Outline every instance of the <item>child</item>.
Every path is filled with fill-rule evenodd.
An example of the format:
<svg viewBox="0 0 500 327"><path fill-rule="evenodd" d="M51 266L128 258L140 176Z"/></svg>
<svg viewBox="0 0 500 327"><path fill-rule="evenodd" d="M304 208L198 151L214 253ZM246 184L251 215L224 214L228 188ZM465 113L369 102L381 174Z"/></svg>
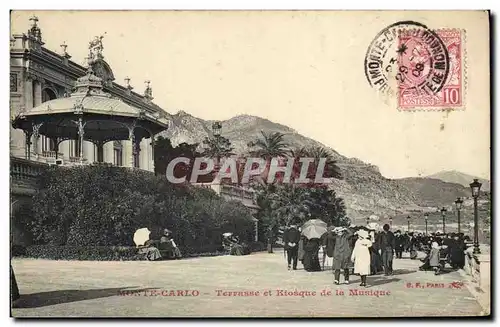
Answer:
<svg viewBox="0 0 500 327"><path fill-rule="evenodd" d="M354 249L351 256L351 260L354 261L354 273L359 274L361 278L361 282L360 286L367 286L366 281L367 277L370 273L370 264L371 262L370 257L370 253L369 249L372 245L368 232L365 230L361 230L357 231L358 239L355 244Z"/></svg>
<svg viewBox="0 0 500 327"><path fill-rule="evenodd" d="M440 258L440 247L437 242L433 242L431 246L431 249L429 255L429 264L433 269L435 273L435 275L438 275L440 271L440 264L439 260Z"/></svg>

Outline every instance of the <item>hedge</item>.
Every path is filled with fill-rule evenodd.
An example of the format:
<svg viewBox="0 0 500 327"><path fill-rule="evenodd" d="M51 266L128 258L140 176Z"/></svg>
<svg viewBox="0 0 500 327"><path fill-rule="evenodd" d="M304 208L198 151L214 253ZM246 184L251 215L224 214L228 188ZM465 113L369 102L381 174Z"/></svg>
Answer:
<svg viewBox="0 0 500 327"><path fill-rule="evenodd" d="M21 257L38 259L61 260L103 261L128 261L145 260L143 255L138 255L136 247L118 246L62 246L40 245L35 245L26 247L20 246L12 246L11 251L12 257ZM187 249L182 253L184 258L195 257L203 257L223 255L228 253L219 247L209 252L196 253L192 252ZM261 242L255 242L248 245L252 252L265 251L266 245Z"/></svg>
<svg viewBox="0 0 500 327"><path fill-rule="evenodd" d="M157 176L148 172L104 165L91 165L78 167L51 167L41 176L39 189L33 197L33 219L26 223L26 231L32 236L34 245L67 246L78 248L67 253L68 257L91 256L90 254L79 254L96 247L112 248L121 246L134 247L133 235L136 229L148 227L151 232L150 238L158 240L164 227L172 230L174 240L184 254L216 253L222 241L222 233L231 232L248 243L254 239L254 226L252 212L241 203L233 201L227 201L211 190L184 185L171 184L164 176ZM104 254L96 256L107 258L119 257L120 250L103 250Z"/></svg>

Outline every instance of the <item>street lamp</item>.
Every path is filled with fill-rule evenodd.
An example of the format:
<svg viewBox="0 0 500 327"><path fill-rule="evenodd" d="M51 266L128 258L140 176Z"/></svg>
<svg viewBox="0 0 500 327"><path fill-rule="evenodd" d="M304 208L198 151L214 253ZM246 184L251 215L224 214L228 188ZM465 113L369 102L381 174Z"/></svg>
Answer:
<svg viewBox="0 0 500 327"><path fill-rule="evenodd" d="M221 124L219 121L215 121L212 125L212 130L213 134L215 143L216 141L216 146L219 147L219 139L221 132L222 125ZM215 169L218 171L220 168L220 156L218 153L216 157Z"/></svg>
<svg viewBox="0 0 500 327"><path fill-rule="evenodd" d="M478 210L477 201L479 194L480 189L482 185L478 180L479 179L474 179L474 180L470 185L471 190L474 201L474 248L473 253L476 254L480 254L478 235L478 226L479 228L478 219Z"/></svg>
<svg viewBox="0 0 500 327"><path fill-rule="evenodd" d="M455 202L456 207L457 211L458 227L458 233L462 232L461 231L461 228L460 213L462 207L463 201L460 197L457 197L456 201Z"/></svg>
<svg viewBox="0 0 500 327"><path fill-rule="evenodd" d="M428 222L429 214L427 213L424 214L425 226L425 234L428 235Z"/></svg>
<svg viewBox="0 0 500 327"><path fill-rule="evenodd" d="M408 222L408 226L407 229L409 233L410 230L410 220L411 218L408 214L407 218Z"/></svg>
<svg viewBox="0 0 500 327"><path fill-rule="evenodd" d="M220 136L221 132L222 125L221 124L219 121L215 121L212 125L212 127L213 135L217 137L218 136Z"/></svg>
<svg viewBox="0 0 500 327"><path fill-rule="evenodd" d="M441 211L442 219L442 224L443 234L446 234L445 227L445 218L447 210L445 207L441 207L443 208L439 211Z"/></svg>

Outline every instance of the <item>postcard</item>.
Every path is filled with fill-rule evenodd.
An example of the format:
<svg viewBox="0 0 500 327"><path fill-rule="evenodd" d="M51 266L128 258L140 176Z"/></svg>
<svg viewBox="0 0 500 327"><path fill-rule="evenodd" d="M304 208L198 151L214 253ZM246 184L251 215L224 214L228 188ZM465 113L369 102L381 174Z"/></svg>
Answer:
<svg viewBox="0 0 500 327"><path fill-rule="evenodd" d="M490 255L491 231L490 152L490 13L486 11L15 11L11 12L10 59L10 154L11 316L15 318L72 317L134 317L149 318L250 317L374 318L491 316Z"/></svg>

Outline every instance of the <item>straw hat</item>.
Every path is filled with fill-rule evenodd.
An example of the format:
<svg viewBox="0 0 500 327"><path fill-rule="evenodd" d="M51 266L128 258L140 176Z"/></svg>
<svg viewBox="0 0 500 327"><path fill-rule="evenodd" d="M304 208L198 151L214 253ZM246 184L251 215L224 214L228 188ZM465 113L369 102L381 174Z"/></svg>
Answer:
<svg viewBox="0 0 500 327"><path fill-rule="evenodd" d="M369 237L369 235L367 231L363 229L361 229L357 231L356 234L362 238L366 238L365 239Z"/></svg>

